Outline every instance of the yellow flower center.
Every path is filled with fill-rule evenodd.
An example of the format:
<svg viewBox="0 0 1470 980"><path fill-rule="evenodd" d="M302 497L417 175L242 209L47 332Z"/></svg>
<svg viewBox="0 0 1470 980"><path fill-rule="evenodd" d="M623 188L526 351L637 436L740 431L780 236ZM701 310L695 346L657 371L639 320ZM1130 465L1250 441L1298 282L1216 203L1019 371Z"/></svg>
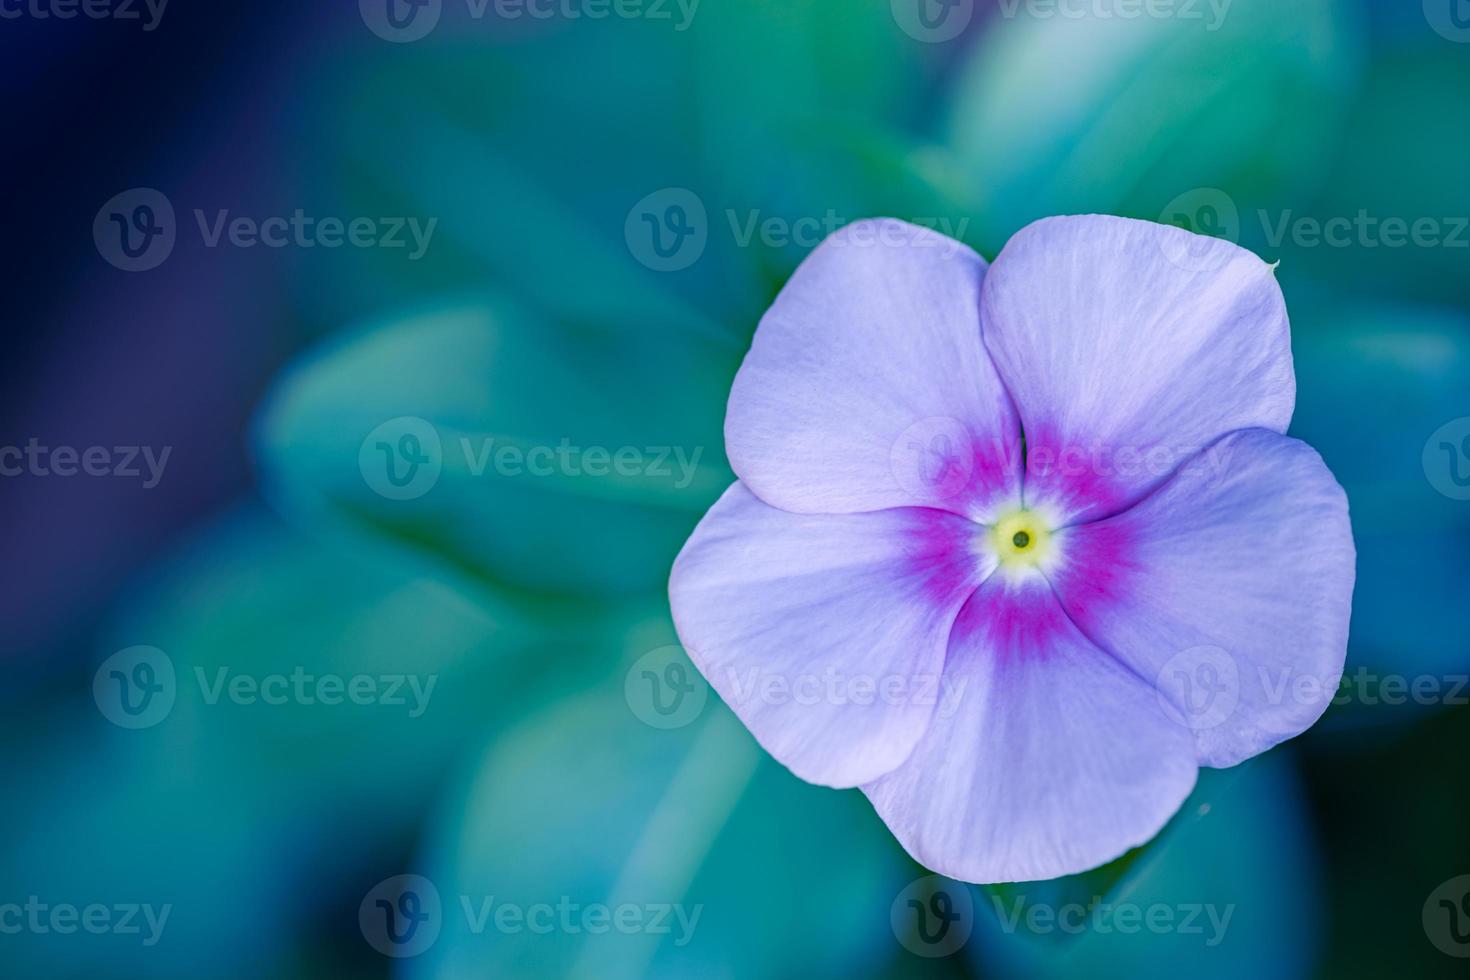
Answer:
<svg viewBox="0 0 1470 980"><path fill-rule="evenodd" d="M991 544L1002 566L1017 568L1040 565L1051 553L1051 533L1048 526L1036 512L1025 510L1016 510L1002 516L990 528Z"/></svg>

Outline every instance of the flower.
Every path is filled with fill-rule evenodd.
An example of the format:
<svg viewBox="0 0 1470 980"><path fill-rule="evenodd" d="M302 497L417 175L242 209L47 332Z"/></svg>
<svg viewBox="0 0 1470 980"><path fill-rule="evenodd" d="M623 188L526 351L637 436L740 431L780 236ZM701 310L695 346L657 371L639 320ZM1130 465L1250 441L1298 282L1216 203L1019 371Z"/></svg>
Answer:
<svg viewBox="0 0 1470 980"><path fill-rule="evenodd" d="M1229 767L1307 729L1325 710L1343 670L1355 558L1345 495L1313 449L1284 435L1296 399L1285 305L1271 266L1234 244L1151 223L1101 216L1045 218L1016 233L989 269L979 256L936 233L890 220L860 222L836 232L805 260L764 316L731 391L726 422L727 451L738 480L707 513L675 561L669 588L675 624L691 659L768 752L806 781L839 788L859 786L909 854L929 868L972 883L1045 879L1097 867L1155 836L1191 792L1199 766Z"/></svg>

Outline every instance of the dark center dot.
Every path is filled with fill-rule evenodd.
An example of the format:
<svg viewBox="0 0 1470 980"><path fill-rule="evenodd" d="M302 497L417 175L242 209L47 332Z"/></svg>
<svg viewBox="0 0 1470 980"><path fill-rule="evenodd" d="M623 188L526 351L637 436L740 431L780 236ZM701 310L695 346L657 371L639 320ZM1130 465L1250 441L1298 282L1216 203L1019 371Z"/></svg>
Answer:
<svg viewBox="0 0 1470 980"><path fill-rule="evenodd" d="M1024 531L1018 531L1013 536L1012 540L1015 547L1020 548L1024 548L1028 546L1030 542L1030 537L1028 533Z"/></svg>

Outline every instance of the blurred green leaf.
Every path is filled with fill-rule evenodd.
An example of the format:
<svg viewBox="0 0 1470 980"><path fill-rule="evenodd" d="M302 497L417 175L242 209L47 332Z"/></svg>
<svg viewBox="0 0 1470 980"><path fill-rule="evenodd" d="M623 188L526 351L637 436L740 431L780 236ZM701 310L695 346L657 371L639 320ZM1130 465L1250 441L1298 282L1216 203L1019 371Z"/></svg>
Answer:
<svg viewBox="0 0 1470 980"><path fill-rule="evenodd" d="M302 830L293 824L293 801L267 788L261 763L244 747L222 741L194 751L159 752L159 730L135 732L112 727L89 702L6 718L7 748L24 766L6 767L0 782L9 801L0 822L7 845L0 859L0 889L7 902L26 903L31 895L48 908L40 912L42 927L4 936L4 970L7 976L96 976L199 977L201 963L221 963L219 976L286 976L287 949L272 940L298 927L312 897L304 889L281 886L297 862L309 860ZM96 903L108 907L109 923L137 931L76 929L68 934L49 928L50 909L67 904L82 909ZM152 906L153 925L139 906ZM119 907L135 906L130 916Z"/></svg>
<svg viewBox="0 0 1470 980"><path fill-rule="evenodd" d="M917 53L882 5L855 6L842 0L750 0L700 6L686 31L660 21L621 18L560 22L533 40L440 34L421 44L347 60L310 99L316 124L306 131L313 146L330 132L334 155L308 161L312 196L335 197L344 213L417 215L439 221L431 248L423 258L409 262L403 251L367 250L357 257L372 268L365 283L355 264L316 255L324 275L353 274L342 299L376 293L379 308L492 284L556 319L618 321L627 329L694 331L738 354L771 297L802 255L835 225L887 212L900 217L962 220L939 171L906 129L909 119L927 108L905 81L916 72ZM668 188L688 191L700 202L688 219L704 236L687 264L661 271L645 262L634 209ZM302 293L327 319L362 313L310 277Z"/></svg>
<svg viewBox="0 0 1470 980"><path fill-rule="evenodd" d="M720 420L734 365L710 355L698 340L550 324L526 315L504 300L446 308L368 331L319 352L284 377L263 412L256 441L271 496L289 512L330 519L391 538L479 581L554 591L619 595L660 589L679 547L702 513L733 478L723 460ZM424 419L421 447L442 463L442 472L413 500L385 497L387 465L402 466L399 429L403 418Z"/></svg>
<svg viewBox="0 0 1470 980"><path fill-rule="evenodd" d="M1052 882L1013 886L1004 893L976 897L978 930L965 948L984 975L1029 978L1075 977L1129 978L1162 976L1292 978L1309 976L1318 951L1312 938L1318 934L1319 874L1295 773L1280 751L1227 771L1205 770L1195 791L1162 835L1140 855L1120 886L1112 892L1058 889Z"/></svg>
<svg viewBox="0 0 1470 980"><path fill-rule="evenodd" d="M1164 828L1154 838L1103 866L1081 873L1048 880L980 885L979 889L994 909L1038 904L1053 909L1069 905L1084 905L1107 900L1131 887L1131 881L1156 860L1158 855L1176 835L1210 809L1213 801L1225 793L1244 770L1238 767L1227 771L1203 770L1190 797ZM1015 934L1044 941L1066 942L1082 933L1051 928L1045 934L1012 929Z"/></svg>
<svg viewBox="0 0 1470 980"><path fill-rule="evenodd" d="M526 709L619 673L623 659L667 639L666 613L658 603L626 602L610 616L560 608L551 627L526 604L506 602L380 548L332 549L293 532L267 513L249 507L211 527L136 587L107 631L102 656L139 643L158 648L176 678L173 704L152 726L132 731L109 723L101 702L9 720L12 740L32 763L6 775L7 793L28 805L9 810L2 826L13 845L0 865L5 895L36 895L51 903L171 903L162 942L143 946L140 936L31 933L7 947L7 964L28 975L56 956L93 964L92 974L197 977L202 963L217 963L220 976L300 975L290 961L307 937L341 928L331 910L357 907L361 871L409 850L426 812L466 747ZM376 956L351 932L345 948Z"/></svg>
<svg viewBox="0 0 1470 980"><path fill-rule="evenodd" d="M1421 25L1412 42L1405 39L1375 60L1353 105L1338 153L1319 171L1320 193L1310 207L1299 207L1289 216L1301 227L1303 222L1338 222L1334 240L1289 236L1279 254L1327 282L1370 293L1431 300L1470 299L1470 183L1465 178L1465 161L1470 158L1470 129L1450 94L1470 90L1470 64L1461 45L1448 43ZM1384 227L1391 220L1402 228Z"/></svg>
<svg viewBox="0 0 1470 980"><path fill-rule="evenodd" d="M701 111L699 137L721 203L720 214L711 213L712 233L741 241L749 235L771 286L779 286L820 237L858 219L885 215L926 222L961 238L967 229L959 183L935 165L935 157L913 133L912 124L933 113L911 84L919 72L920 48L899 30L886 3L854 5L846 0L752 0L704 7L691 39L696 45L696 99ZM778 232L770 236L759 232L766 221Z"/></svg>
<svg viewBox="0 0 1470 980"><path fill-rule="evenodd" d="M864 799L855 791L840 793L802 783L767 757L724 706L713 700L688 727L660 731L639 721L620 694L609 690L555 705L494 742L476 768L463 800L451 800L444 813L442 834L425 861L444 905L444 930L431 950L411 962L410 976L746 977L783 975L862 976L875 974L897 950L888 926L888 906L903 880L905 862ZM590 932L580 924L586 907L673 906L667 934L641 930ZM526 910L541 903L576 907L546 932L495 924L502 905ZM481 932L473 925L488 910Z"/></svg>
<svg viewBox="0 0 1470 980"><path fill-rule="evenodd" d="M1463 674L1470 669L1470 650L1459 611L1464 603L1464 583L1470 574L1470 503L1449 497L1435 486L1450 487L1449 461L1431 450L1427 471L1425 446L1441 426L1470 414L1470 321L1458 313L1421 307L1345 302L1326 294L1295 290L1289 293L1294 328L1293 347L1298 385L1297 406L1290 433L1315 447L1347 492L1358 558L1350 636L1349 680L1361 666L1379 677L1390 673L1406 678ZM1361 720L1387 720L1394 713L1384 704L1362 705L1355 681L1345 704L1329 716L1362 715ZM1376 683L1366 693L1376 696Z"/></svg>
<svg viewBox="0 0 1470 980"><path fill-rule="evenodd" d="M1312 0L1283 4L1270 0L1234 0L1218 20L1211 5L1199 4L1197 17L1087 18L1021 15L1001 21L983 35L956 84L949 111L949 139L976 202L979 240L993 255L1016 230L1035 219L1054 214L1100 212L1158 220L1174 199L1200 188L1218 188L1240 204L1269 207L1300 200L1331 162L1346 102L1360 73L1364 38L1360 4L1335 0Z"/></svg>
<svg viewBox="0 0 1470 980"><path fill-rule="evenodd" d="M311 795L302 803L338 817L356 802L372 809L380 826L413 819L420 795L432 789L461 745L465 733L537 682L550 662L570 678L619 656L608 620L585 613L553 630L506 600L412 562L394 562L388 552L328 546L290 530L271 515L250 508L218 524L136 589L107 632L115 648L141 643L163 650L173 664L179 694L166 720L137 737L155 742L161 751L199 755L220 744L248 750L261 775L282 786L331 780L332 798ZM318 697L321 678L373 680L372 696L353 699L341 691Z"/></svg>

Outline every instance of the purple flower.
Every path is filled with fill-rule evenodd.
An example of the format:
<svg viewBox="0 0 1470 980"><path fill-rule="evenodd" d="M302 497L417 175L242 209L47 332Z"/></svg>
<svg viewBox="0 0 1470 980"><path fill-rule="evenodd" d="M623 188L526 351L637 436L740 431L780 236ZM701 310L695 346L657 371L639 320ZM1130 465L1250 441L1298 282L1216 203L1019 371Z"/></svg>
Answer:
<svg viewBox="0 0 1470 980"><path fill-rule="evenodd" d="M1152 223L1088 215L1045 219L1017 233L990 268L974 252L938 234L891 220L859 222L833 235L802 264L763 319L731 392L726 427L727 451L739 479L707 513L675 562L669 592L678 633L695 664L766 749L805 781L861 789L910 855L929 868L973 883L1044 879L1097 867L1155 836L1191 791L1199 766L1229 767L1307 729L1325 710L1344 667L1355 552L1344 494L1313 449L1284 435L1296 397L1285 306L1271 266L1232 244Z"/></svg>

